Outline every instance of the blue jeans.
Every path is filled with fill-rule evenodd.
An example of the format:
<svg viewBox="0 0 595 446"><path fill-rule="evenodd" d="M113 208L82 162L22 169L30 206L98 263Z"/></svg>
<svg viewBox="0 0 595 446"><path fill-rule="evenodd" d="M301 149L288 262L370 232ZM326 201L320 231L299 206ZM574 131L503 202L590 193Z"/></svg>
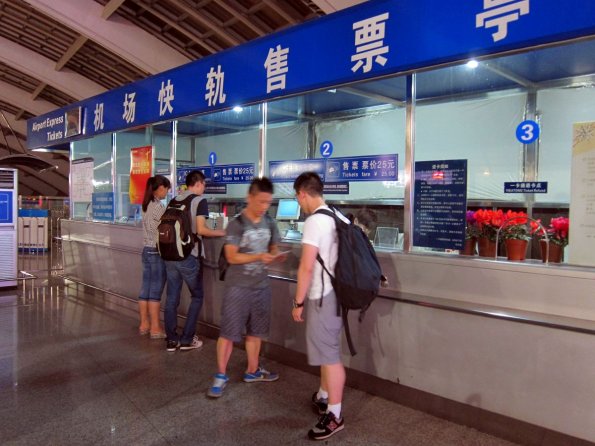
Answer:
<svg viewBox="0 0 595 446"><path fill-rule="evenodd" d="M142 287L139 296L139 300L160 301L166 280L166 273L165 264L159 254L157 248L149 247L144 247L142 253Z"/></svg>
<svg viewBox="0 0 595 446"><path fill-rule="evenodd" d="M190 254L187 258L181 261L165 261L167 276L167 290L164 314L164 322L168 341L179 341L183 344L190 344L195 334L199 315L203 301L203 290L202 275L200 269L199 259ZM191 300L187 313L186 323L181 338L177 333L177 311L180 301L182 286L183 281L188 287L190 292Z"/></svg>

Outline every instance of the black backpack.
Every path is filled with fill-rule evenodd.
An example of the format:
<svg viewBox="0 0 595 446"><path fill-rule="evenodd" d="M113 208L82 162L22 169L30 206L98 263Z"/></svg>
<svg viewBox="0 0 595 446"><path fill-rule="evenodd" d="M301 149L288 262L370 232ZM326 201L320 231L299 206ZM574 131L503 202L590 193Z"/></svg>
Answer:
<svg viewBox="0 0 595 446"><path fill-rule="evenodd" d="M218 261L219 277L219 281L224 281L227 270L230 265L226 258L225 253L225 243L221 248ZM263 218L265 218L269 227L271 231L271 236L272 238L273 230L272 225L274 224L274 220L269 215L265 213ZM242 234L245 228L245 223L242 217L242 212L236 216L236 218L242 226Z"/></svg>
<svg viewBox="0 0 595 446"><path fill-rule="evenodd" d="M338 242L338 257L333 274L327 269L319 253L317 259L323 269L330 277L337 299L338 306L336 315L342 315L348 345L352 356L356 354L349 330L347 315L349 310L360 310L359 321L361 322L367 309L378 294L382 274L378 260L372 244L359 226L345 222L333 212L325 209L319 209L314 213L327 215L335 220Z"/></svg>
<svg viewBox="0 0 595 446"><path fill-rule="evenodd" d="M196 242L197 238L192 229L191 202L198 195L192 194L181 201L171 200L160 220L158 227L158 241L157 245L160 255L164 260L175 261L183 260L189 256Z"/></svg>

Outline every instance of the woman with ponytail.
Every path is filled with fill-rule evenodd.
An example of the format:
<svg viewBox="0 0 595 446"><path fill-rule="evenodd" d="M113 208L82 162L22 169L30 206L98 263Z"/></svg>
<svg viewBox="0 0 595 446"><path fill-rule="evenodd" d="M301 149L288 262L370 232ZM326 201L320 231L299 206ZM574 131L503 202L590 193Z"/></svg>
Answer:
<svg viewBox="0 0 595 446"><path fill-rule="evenodd" d="M164 339L166 335L159 321L160 301L166 279L165 263L161 258L157 249L158 233L158 226L165 209L160 200L164 199L171 186L170 181L165 176L157 175L147 180L142 206L143 244L142 261L143 268L142 281L142 287L139 297L139 308L140 318L139 335L145 335L149 334L152 339Z"/></svg>

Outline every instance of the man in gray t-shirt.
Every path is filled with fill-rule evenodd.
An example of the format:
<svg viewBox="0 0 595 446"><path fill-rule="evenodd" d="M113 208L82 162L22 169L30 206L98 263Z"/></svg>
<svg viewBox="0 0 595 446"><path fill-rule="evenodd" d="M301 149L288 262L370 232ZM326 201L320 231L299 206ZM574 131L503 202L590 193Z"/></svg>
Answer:
<svg viewBox="0 0 595 446"><path fill-rule="evenodd" d="M249 217L241 214L238 217L230 222L226 230L225 242L227 245L238 246L239 248L238 252L248 254L269 252L269 246L278 244L280 238L276 223L268 214L264 214L262 218L257 222L252 221ZM226 284L236 284L244 288L265 288L269 286L268 271L265 263L261 261L241 264L231 264L226 273Z"/></svg>
<svg viewBox="0 0 595 446"><path fill-rule="evenodd" d="M226 273L225 280L226 286L222 303L220 336L217 342L217 361L218 371L215 375L212 386L207 390L207 396L215 398L220 397L229 379L226 370L233 348L233 342L241 342L244 329L246 333L245 346L247 357L247 367L243 378L245 382L265 382L278 380L279 374L267 371L259 365L259 356L262 340L268 336L271 312L271 292L268 276L267 265L274 261L283 261L286 255L278 255L279 232L275 221L266 213L272 202L273 185L269 179L264 177L253 180L248 191L247 206L241 214L229 223L226 233L225 244L225 256L230 265Z"/></svg>

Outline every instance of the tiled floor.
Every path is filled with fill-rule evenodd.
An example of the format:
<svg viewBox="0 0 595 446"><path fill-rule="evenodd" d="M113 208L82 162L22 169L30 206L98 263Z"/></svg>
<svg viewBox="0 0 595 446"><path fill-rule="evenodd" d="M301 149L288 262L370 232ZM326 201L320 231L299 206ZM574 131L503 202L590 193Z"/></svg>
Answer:
<svg viewBox="0 0 595 446"><path fill-rule="evenodd" d="M163 342L138 336L133 303L64 281L39 269L36 280L27 280L15 291L0 290L0 444L5 445L263 445L293 445L311 443L305 435L316 419L308 400L318 385L316 376L264 359L265 366L281 373L281 379L273 383L242 383L243 351L235 350L230 369L231 382L220 400L209 400L205 395L215 368L215 341L208 338L200 351L166 353ZM510 445L510 443L361 392L347 388L344 400L345 430L328 440L328 444L364 445Z"/></svg>

